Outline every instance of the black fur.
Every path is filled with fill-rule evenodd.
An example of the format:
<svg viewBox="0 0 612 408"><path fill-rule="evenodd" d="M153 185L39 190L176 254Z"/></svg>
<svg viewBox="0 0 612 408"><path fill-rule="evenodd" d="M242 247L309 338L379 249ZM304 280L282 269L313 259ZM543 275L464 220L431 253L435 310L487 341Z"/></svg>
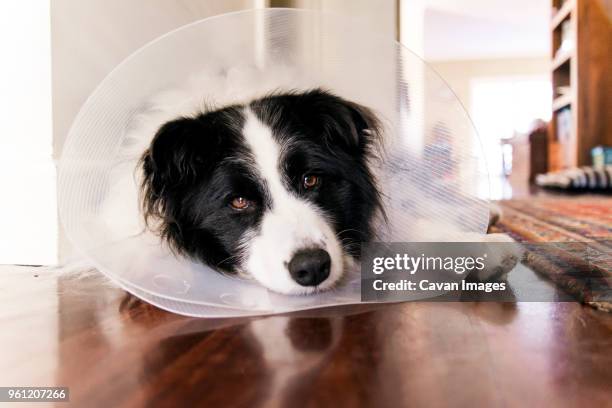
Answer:
<svg viewBox="0 0 612 408"><path fill-rule="evenodd" d="M245 121L244 106L232 106L190 118L179 118L161 127L140 161L143 173L142 194L143 210L149 226L155 227L175 251L227 271L234 271L241 261L240 241L246 230L256 230L265 212L274 205L265 185L253 169L254 159L241 133ZM253 101L248 106L260 120L271 128L274 136L283 145L288 146L279 163L286 187L298 195L316 204L332 224L347 253L359 257L360 243L372 237L371 221L376 211L380 209L380 196L367 164L374 154L380 127L371 110L321 90L308 92L275 94ZM235 196L246 197L255 204L246 211L235 211L229 204ZM316 189L304 191L301 182L304 174L315 174L323 181Z"/></svg>
<svg viewBox="0 0 612 408"><path fill-rule="evenodd" d="M287 179L287 187L292 188L312 201L328 215L347 252L355 256L359 255L361 242L371 239L371 220L374 213L380 206L380 197L368 165L377 148L380 126L374 114L368 109L320 90L305 93L275 95L255 101L251 104L251 108L262 122L271 127L274 135L281 143L286 142L292 147L281 159ZM314 191L306 193L295 188L304 173L320 174L323 179L322 185Z"/></svg>

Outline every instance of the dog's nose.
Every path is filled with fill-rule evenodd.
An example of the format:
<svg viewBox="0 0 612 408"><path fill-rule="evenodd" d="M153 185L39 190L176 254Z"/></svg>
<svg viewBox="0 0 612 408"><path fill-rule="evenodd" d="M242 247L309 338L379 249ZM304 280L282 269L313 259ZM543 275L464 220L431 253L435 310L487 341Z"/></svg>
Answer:
<svg viewBox="0 0 612 408"><path fill-rule="evenodd" d="M288 267L290 274L297 283L303 286L315 286L321 283L329 276L331 263L331 259L327 251L320 249L305 249L297 252L290 261Z"/></svg>

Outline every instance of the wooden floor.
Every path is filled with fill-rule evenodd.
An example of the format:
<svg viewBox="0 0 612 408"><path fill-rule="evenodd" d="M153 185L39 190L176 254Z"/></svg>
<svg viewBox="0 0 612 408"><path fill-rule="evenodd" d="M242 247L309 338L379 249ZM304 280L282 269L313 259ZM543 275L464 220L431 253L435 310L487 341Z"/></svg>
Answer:
<svg viewBox="0 0 612 408"><path fill-rule="evenodd" d="M574 303L416 303L336 308L299 314L252 319L228 320L209 320L181 317L151 307L104 283L96 276L75 278L35 269L0 269L0 386L70 386L71 405L84 407L151 406L245 406L310 406L537 407L612 407L612 316Z"/></svg>

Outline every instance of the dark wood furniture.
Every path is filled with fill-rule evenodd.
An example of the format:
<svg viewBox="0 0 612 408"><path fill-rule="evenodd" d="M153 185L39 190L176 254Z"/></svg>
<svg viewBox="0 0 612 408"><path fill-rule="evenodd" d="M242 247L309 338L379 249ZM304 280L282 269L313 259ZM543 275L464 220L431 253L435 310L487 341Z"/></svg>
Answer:
<svg viewBox="0 0 612 408"><path fill-rule="evenodd" d="M533 183L537 175L545 173L548 171L548 136L546 124L542 122L542 125L535 128L529 133L528 137L530 150L529 161L529 182Z"/></svg>
<svg viewBox="0 0 612 408"><path fill-rule="evenodd" d="M553 115L550 125L549 170L554 170L591 164L591 149L598 145L612 145L612 78L610 74L612 67L612 25L609 18L612 13L612 0L552 0L553 16L551 21L552 39L552 55Z"/></svg>
<svg viewBox="0 0 612 408"><path fill-rule="evenodd" d="M362 406L383 407L612 407L612 315L573 303L408 303L388 305L342 307L281 316L231 320L210 320L184 317L168 313L141 302L93 276L77 278L33 269L0 270L0 386L70 386L70 406L83 407L283 407L319 406L350 407ZM50 406L38 403L29 406Z"/></svg>
<svg viewBox="0 0 612 408"><path fill-rule="evenodd" d="M512 147L512 169L510 174L508 180L512 186L528 183L533 183L537 175L548 172L548 148L549 144L547 126L546 122L541 122L526 135L519 135L507 141Z"/></svg>

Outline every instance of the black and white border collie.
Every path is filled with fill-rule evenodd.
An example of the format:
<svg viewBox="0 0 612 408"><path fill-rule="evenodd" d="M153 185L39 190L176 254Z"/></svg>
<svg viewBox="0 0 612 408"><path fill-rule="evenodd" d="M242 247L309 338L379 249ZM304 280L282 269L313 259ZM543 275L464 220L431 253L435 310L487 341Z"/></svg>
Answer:
<svg viewBox="0 0 612 408"><path fill-rule="evenodd" d="M142 210L149 226L158 232L175 252L225 272L253 278L265 287L282 294L307 294L333 287L341 278L345 269L359 256L360 244L372 238L374 220L381 216L381 193L370 167L378 149L381 127L372 110L320 89L301 92L284 92L268 95L254 100L168 121L159 128L140 160Z"/></svg>
<svg viewBox="0 0 612 408"><path fill-rule="evenodd" d="M222 73L206 72L187 80L185 84L160 93L146 101L141 112L131 119L110 178L110 188L99 217L110 226L117 239L139 235L143 232L157 234L173 252L221 272L251 279L275 292L294 295L314 293L335 287L359 259L361 243L380 238L378 234L398 209L383 203L384 192L380 184L384 129L374 112L366 107L310 85L308 80L290 70L279 70L263 77L245 68ZM412 228L428 241L506 242L513 241L506 235L464 233L434 219L413 218ZM485 280L507 272L513 268L520 254L519 250L490 255L487 267L475 278ZM411 241L399 231L390 237L396 241ZM289 84L300 90L268 93L270 89L292 89Z"/></svg>

